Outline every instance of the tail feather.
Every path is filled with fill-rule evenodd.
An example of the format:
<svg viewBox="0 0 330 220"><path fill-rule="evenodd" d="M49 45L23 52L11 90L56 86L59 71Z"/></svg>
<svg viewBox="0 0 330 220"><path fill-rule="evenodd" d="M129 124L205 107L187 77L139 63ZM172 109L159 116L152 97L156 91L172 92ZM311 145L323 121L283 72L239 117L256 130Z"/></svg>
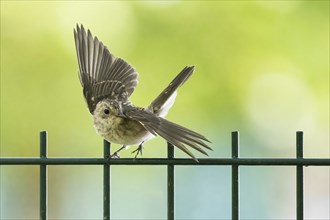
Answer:
<svg viewBox="0 0 330 220"><path fill-rule="evenodd" d="M211 142L207 138L200 134L189 129L169 121L163 118L157 116L149 112L142 109L137 109L135 108L130 111L126 112L126 115L130 118L138 121L151 133L155 135L156 134L164 138L168 142L179 148L195 160L198 161L193 154L186 146L188 146L206 155L208 155L204 148L207 149L212 150L212 148L208 146L205 142Z"/></svg>
<svg viewBox="0 0 330 220"><path fill-rule="evenodd" d="M182 136L177 136L175 132L179 130L172 129L168 129L166 126L162 125L158 128L158 132L160 135L161 136L165 134L171 138L167 141L169 141L169 143L174 136L176 140L182 143L186 144L191 147L206 155L208 155L205 150L203 150L200 146L196 145L199 144L199 140L195 138L195 139L190 137L187 133L183 133ZM164 122L161 122L161 124L164 124ZM203 145L202 145L203 147L205 146Z"/></svg>
<svg viewBox="0 0 330 220"><path fill-rule="evenodd" d="M167 120L163 120L167 122L162 124L164 125L163 126L170 130L178 130L178 132L182 132L186 133L190 136L195 140L199 140L200 139L207 142L210 142L206 137L196 132L186 128L182 126ZM210 148L207 146L206 144L206 148Z"/></svg>

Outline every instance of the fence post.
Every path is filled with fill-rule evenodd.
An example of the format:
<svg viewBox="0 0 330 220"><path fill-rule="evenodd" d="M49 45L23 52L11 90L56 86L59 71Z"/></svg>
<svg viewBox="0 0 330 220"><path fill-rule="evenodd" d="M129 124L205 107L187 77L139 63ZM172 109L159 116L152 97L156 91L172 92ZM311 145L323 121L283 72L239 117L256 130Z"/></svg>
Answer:
<svg viewBox="0 0 330 220"><path fill-rule="evenodd" d="M239 218L239 166L237 165L232 165L232 220L238 220ZM238 159L239 155L239 133L238 131L234 131L231 136L232 140L232 159Z"/></svg>
<svg viewBox="0 0 330 220"><path fill-rule="evenodd" d="M106 220L110 220L110 166L111 165L105 164L103 166L103 219ZM103 141L104 151L104 157L105 159L110 156L110 148L111 146L109 142L105 140Z"/></svg>
<svg viewBox="0 0 330 220"><path fill-rule="evenodd" d="M304 210L303 185L303 165L297 165L296 170L296 207L297 205L296 216L297 220L303 220L304 218ZM303 132L301 131L297 131L296 134L296 158L298 159L302 159L303 157Z"/></svg>
<svg viewBox="0 0 330 220"><path fill-rule="evenodd" d="M42 164L41 166L40 164L40 218L41 220L45 220L48 218L47 203L48 203L47 199L48 195L47 182L48 177L47 172L47 166L46 164ZM46 159L47 157L47 131L41 131L40 134L40 158L42 159Z"/></svg>
<svg viewBox="0 0 330 220"><path fill-rule="evenodd" d="M167 165L167 205L168 203L167 212L167 219L170 220L174 220L174 165ZM174 148L172 144L168 143L168 154L167 158L169 159L173 159L174 157Z"/></svg>

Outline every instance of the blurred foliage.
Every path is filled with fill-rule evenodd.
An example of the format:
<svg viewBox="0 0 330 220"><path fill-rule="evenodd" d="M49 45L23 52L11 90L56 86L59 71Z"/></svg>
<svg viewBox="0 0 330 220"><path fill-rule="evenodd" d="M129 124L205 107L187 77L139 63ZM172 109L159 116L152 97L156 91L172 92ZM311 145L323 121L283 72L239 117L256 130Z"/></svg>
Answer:
<svg viewBox="0 0 330 220"><path fill-rule="evenodd" d="M38 132L44 129L49 132L49 157L100 157L102 153L102 140L95 132L82 93L77 74L77 64L73 38L73 29L78 22L88 28L116 55L126 60L138 70L140 83L132 97L134 103L141 106L147 106L184 66L195 64L196 73L180 90L174 106L169 115L169 119L204 134L212 140L214 151L210 153L210 157L226 157L230 155L230 131L239 130L241 134L241 157L295 157L295 130L305 131L305 157L329 157L329 1L94 1L1 1L1 157L15 157L38 156ZM165 219L166 195L165 168L137 167L113 167L113 217L117 219ZM188 219L230 219L230 173L227 167L177 168L177 217ZM101 219L102 183L101 167L60 166L50 168L50 217L56 219ZM269 218L286 219L294 217L294 170L286 168L266 168L243 168L242 173L242 218L265 219ZM34 167L1 167L1 219L38 218L38 170ZM309 202L305 212L307 218L329 218L329 168L308 168L319 172L307 172L306 198ZM165 143L159 137L146 144L144 157L164 157L166 153ZM122 157L131 157L130 150L123 153ZM281 201L273 201L276 194ZM185 156L177 151L177 156Z"/></svg>

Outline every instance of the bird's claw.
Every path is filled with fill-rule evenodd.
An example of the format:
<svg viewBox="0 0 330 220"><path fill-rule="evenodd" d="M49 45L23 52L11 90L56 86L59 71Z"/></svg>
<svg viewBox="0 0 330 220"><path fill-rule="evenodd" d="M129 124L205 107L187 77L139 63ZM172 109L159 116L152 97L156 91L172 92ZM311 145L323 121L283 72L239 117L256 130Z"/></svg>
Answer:
<svg viewBox="0 0 330 220"><path fill-rule="evenodd" d="M105 156L106 161L108 166L110 165L110 160L116 158L120 158L120 155L119 157L118 152L116 152L110 155Z"/></svg>
<svg viewBox="0 0 330 220"><path fill-rule="evenodd" d="M143 147L141 143L137 148L137 150L136 148L133 152L132 150L132 154L135 153L136 153L135 157L133 158L138 158L136 157L140 154L142 156Z"/></svg>
<svg viewBox="0 0 330 220"><path fill-rule="evenodd" d="M111 156L110 154L110 158L120 158L119 154L117 153L119 152L117 152L113 153Z"/></svg>

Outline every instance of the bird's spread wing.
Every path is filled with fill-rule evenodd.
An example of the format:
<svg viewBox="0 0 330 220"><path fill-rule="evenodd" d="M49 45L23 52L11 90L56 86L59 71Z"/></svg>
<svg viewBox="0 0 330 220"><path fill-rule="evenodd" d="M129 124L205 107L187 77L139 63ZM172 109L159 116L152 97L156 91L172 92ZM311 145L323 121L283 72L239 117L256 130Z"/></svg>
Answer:
<svg viewBox="0 0 330 220"><path fill-rule="evenodd" d="M165 116L174 103L176 95L176 91L181 85L185 83L188 78L192 75L194 70L194 66L186 66L171 82L158 96L148 107L147 110L159 116Z"/></svg>
<svg viewBox="0 0 330 220"><path fill-rule="evenodd" d="M162 137L168 142L172 144L180 149L186 153L194 159L197 160L195 156L192 153L186 146L188 146L206 155L207 155L206 151L202 148L206 148L212 150L205 142L211 142L206 138L200 134L191 130L169 121L160 117L158 117L151 113L139 108L133 108L124 114L129 118L138 121L151 133L155 135L158 135Z"/></svg>
<svg viewBox="0 0 330 220"><path fill-rule="evenodd" d="M127 101L128 97L132 94L138 82L138 74L132 66L122 59L116 57L112 54L109 51L97 37L93 37L89 30L86 32L83 26L79 27L78 24L74 32L74 36L78 61L79 67L79 77L83 90L84 95L90 111L92 114L97 103L104 98L109 98L123 101Z"/></svg>

